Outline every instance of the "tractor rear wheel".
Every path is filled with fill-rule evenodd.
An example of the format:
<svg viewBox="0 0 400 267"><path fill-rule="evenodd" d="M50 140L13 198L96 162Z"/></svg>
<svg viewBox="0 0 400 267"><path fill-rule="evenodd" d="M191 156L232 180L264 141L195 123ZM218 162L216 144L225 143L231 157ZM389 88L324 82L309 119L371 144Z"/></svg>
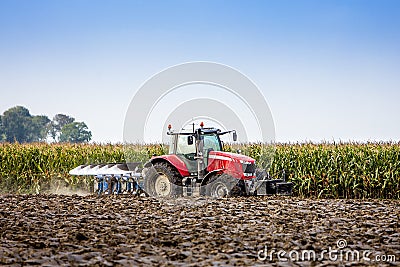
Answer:
<svg viewBox="0 0 400 267"><path fill-rule="evenodd" d="M239 196L243 194L242 189L239 184L239 180L227 174L223 174L221 175L217 175L211 178L210 180L205 187L205 192L206 196L208 196L216 198L221 198L231 196Z"/></svg>
<svg viewBox="0 0 400 267"><path fill-rule="evenodd" d="M162 162L158 162L148 169L145 176L145 192L151 196L158 197L175 197L182 196L182 179L179 174L170 164Z"/></svg>

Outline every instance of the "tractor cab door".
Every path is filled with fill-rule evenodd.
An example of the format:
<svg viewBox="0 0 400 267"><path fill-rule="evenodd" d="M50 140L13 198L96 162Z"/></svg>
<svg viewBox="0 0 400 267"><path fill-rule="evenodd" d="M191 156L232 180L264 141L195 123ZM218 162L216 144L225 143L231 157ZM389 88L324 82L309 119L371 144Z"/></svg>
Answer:
<svg viewBox="0 0 400 267"><path fill-rule="evenodd" d="M192 173L197 173L197 161L195 157L196 157L196 146L194 143L190 144L188 144L188 135L174 135L173 138L173 142L170 147L170 154L176 154L185 164L189 172L189 173L194 174Z"/></svg>
<svg viewBox="0 0 400 267"><path fill-rule="evenodd" d="M221 143L219 138L217 134L208 134L203 136L203 149L204 163L207 169L208 163L209 153L212 151L222 151Z"/></svg>

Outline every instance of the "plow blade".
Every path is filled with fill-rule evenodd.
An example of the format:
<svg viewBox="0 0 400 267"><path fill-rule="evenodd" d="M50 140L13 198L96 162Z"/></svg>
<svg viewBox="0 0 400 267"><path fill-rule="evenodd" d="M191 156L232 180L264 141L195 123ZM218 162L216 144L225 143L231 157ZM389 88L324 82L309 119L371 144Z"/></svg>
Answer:
<svg viewBox="0 0 400 267"><path fill-rule="evenodd" d="M81 165L69 171L69 175L83 176L87 176L108 175L117 175L136 174L138 170L138 166L142 163L136 162L131 163L119 163L99 164Z"/></svg>
<svg viewBox="0 0 400 267"><path fill-rule="evenodd" d="M141 178L141 169L137 168L142 164L139 162L134 162L130 163L117 163L81 165L69 171L69 175L82 176L94 176L94 184L93 191L99 194L119 194L127 192L128 193L137 193L142 191L143 182Z"/></svg>

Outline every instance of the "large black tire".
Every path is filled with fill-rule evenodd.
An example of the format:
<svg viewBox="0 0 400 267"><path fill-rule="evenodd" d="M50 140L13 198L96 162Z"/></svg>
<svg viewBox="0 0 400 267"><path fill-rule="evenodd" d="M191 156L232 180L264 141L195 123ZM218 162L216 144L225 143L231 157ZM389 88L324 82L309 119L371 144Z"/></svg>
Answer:
<svg viewBox="0 0 400 267"><path fill-rule="evenodd" d="M208 196L216 198L228 197L233 196L239 196L244 194L242 186L240 184L240 180L231 176L227 174L223 174L219 175L216 175L212 177L205 187L205 195Z"/></svg>
<svg viewBox="0 0 400 267"><path fill-rule="evenodd" d="M158 162L149 167L145 173L144 181L145 189L146 193L150 196L157 197L178 197L183 195L182 179L179 173L170 164L162 162Z"/></svg>

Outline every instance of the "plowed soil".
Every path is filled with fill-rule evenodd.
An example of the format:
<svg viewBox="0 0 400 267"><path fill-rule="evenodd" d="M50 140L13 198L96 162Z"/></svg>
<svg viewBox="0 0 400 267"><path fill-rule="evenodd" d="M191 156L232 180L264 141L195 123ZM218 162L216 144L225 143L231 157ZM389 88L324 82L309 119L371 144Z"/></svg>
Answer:
<svg viewBox="0 0 400 267"><path fill-rule="evenodd" d="M399 201L379 200L313 200L288 197L263 197L212 199L208 198L164 200L124 195L120 196L34 195L1 195L0 200L0 264L14 266L38 265L47 266L193 266L237 266L276 265L280 266L341 265L361 266L366 265L395 265L400 263L400 254ZM360 252L359 259L345 256L345 251ZM315 251L316 257L307 258L300 255L305 251ZM323 251L336 250L331 256ZM370 254L363 258L364 251ZM384 257L386 262L378 262Z"/></svg>

